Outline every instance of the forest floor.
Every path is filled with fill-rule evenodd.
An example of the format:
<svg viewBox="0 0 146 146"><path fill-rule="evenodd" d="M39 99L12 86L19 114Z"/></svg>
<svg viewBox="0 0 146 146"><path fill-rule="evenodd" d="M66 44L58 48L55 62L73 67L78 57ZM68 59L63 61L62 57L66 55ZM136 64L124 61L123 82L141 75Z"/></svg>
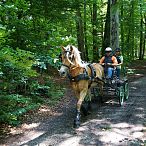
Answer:
<svg viewBox="0 0 146 146"><path fill-rule="evenodd" d="M76 100L72 91L70 87L66 85L66 92L60 103L53 108L44 105L37 111L36 111L27 118L22 125L16 128L11 128L11 131L6 135L0 136L0 146L146 146L146 87L146 61L140 61L136 60L130 65L131 69L134 73L128 76L130 83L130 96L128 100L124 102L124 105L120 107L117 98L110 98L106 97L104 100L104 105L97 102L92 103L92 113L85 117L82 116L81 124L80 128L76 129L73 128L73 120L75 116L75 106ZM68 82L61 80L59 84L68 84Z"/></svg>

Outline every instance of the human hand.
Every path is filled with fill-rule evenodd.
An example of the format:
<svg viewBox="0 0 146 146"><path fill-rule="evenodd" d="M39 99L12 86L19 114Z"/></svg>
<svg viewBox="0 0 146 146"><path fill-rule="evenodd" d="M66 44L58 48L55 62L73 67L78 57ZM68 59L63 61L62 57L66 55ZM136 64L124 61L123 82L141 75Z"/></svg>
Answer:
<svg viewBox="0 0 146 146"><path fill-rule="evenodd" d="M107 65L112 66L112 63L107 63Z"/></svg>

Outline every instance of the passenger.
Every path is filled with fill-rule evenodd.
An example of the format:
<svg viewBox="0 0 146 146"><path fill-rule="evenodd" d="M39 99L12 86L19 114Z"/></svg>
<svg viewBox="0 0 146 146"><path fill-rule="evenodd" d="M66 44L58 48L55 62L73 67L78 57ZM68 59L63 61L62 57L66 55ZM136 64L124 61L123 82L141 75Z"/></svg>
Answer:
<svg viewBox="0 0 146 146"><path fill-rule="evenodd" d="M112 56L112 49L109 47L108 46L105 50L105 56L102 57L99 62L102 66L103 64L105 68L105 72L106 78L107 78L111 80L112 78L114 68L116 67L118 63L116 58L113 54Z"/></svg>
<svg viewBox="0 0 146 146"><path fill-rule="evenodd" d="M114 56L117 58L118 64L116 68L117 77L120 79L121 70L121 66L123 63L123 56L121 54L121 49L120 48L116 48L116 51Z"/></svg>

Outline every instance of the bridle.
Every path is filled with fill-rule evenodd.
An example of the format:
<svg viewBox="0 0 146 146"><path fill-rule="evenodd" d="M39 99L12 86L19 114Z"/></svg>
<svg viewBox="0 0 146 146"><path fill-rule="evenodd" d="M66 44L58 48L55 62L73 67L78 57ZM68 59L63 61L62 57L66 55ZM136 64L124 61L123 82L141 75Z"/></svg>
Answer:
<svg viewBox="0 0 146 146"><path fill-rule="evenodd" d="M76 66L70 67L74 64L71 63L74 59L74 54L71 58L70 60L69 57L67 55L68 52L70 56L71 55L71 51L67 50L65 51L64 52L59 55L59 57L61 60L61 62L63 61L61 55L62 57L62 54L69 60L70 64L68 65L67 65L63 63L62 64L62 66L64 66L68 68L69 70L75 67ZM68 57L69 58L67 58L67 57Z"/></svg>

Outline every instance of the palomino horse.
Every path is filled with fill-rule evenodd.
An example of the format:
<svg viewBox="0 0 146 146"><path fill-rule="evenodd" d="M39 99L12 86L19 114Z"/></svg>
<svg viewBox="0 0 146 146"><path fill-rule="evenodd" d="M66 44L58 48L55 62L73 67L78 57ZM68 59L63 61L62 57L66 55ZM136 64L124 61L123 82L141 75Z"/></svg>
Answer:
<svg viewBox="0 0 146 146"><path fill-rule="evenodd" d="M81 107L86 95L91 92L88 92L90 88L97 85L98 84L100 91L102 91L103 85L104 70L102 66L100 64L96 63L91 64L87 63L84 63L81 59L79 50L76 47L68 45L67 47L62 47L62 52L60 56L60 57L62 64L62 65L59 71L61 77L69 77L71 85L72 85L74 91L77 98L77 104L76 111L77 111L75 120L74 121L74 126L77 127L80 125L80 113ZM101 92L100 92L101 94L103 93ZM91 101L91 98L90 99Z"/></svg>

